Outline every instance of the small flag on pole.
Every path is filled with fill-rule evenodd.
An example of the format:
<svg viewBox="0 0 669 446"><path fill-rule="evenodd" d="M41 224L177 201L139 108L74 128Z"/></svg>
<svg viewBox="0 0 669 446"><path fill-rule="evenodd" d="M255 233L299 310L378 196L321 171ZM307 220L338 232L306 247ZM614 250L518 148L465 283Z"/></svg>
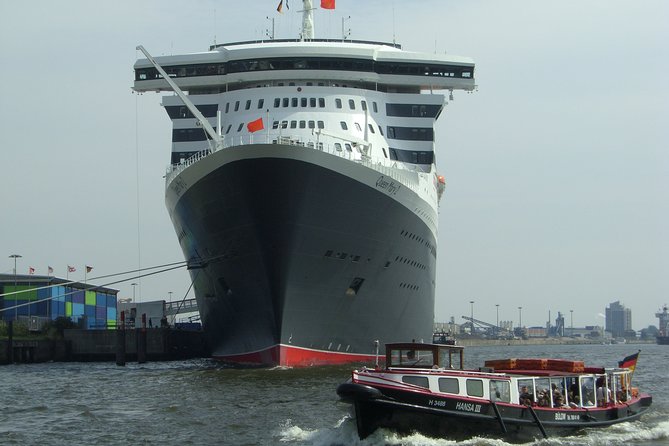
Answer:
<svg viewBox="0 0 669 446"><path fill-rule="evenodd" d="M94 267L89 266L85 266L86 270L87 273L91 272L93 268Z"/></svg>
<svg viewBox="0 0 669 446"><path fill-rule="evenodd" d="M35 268L33 267L29 267L29 274L31 275L35 273Z"/></svg>
<svg viewBox="0 0 669 446"><path fill-rule="evenodd" d="M626 357L621 361L619 361L618 366L621 368L629 368L632 372L635 369L638 358L640 351L638 351L638 352L632 355L630 355Z"/></svg>
<svg viewBox="0 0 669 446"><path fill-rule="evenodd" d="M282 13L283 5L283 0L280 0L280 2L276 9L278 11L276 12Z"/></svg>
<svg viewBox="0 0 669 446"><path fill-rule="evenodd" d="M326 9L335 9L335 0L321 0L321 8Z"/></svg>
<svg viewBox="0 0 669 446"><path fill-rule="evenodd" d="M54 271L52 267L50 266L48 266L48 273L49 275L53 274Z"/></svg>
<svg viewBox="0 0 669 446"><path fill-rule="evenodd" d="M257 119L248 123L247 126L248 131L251 133L264 129L263 121L261 117Z"/></svg>
<svg viewBox="0 0 669 446"><path fill-rule="evenodd" d="M69 266L67 266L68 272L75 272L76 270L76 268L72 266L67 265Z"/></svg>

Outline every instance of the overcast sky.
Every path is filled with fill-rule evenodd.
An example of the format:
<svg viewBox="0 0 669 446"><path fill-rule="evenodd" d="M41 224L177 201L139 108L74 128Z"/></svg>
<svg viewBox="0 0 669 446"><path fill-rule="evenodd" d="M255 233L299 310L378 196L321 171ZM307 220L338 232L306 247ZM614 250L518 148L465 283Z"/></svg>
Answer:
<svg viewBox="0 0 669 446"><path fill-rule="evenodd" d="M669 1L446 1L338 0L335 12L316 11L315 37L340 37L343 16L352 38L399 42L406 50L464 55L476 60L477 93L457 92L436 126L438 168L448 182L440 209L436 310L437 322L470 314L473 299L475 318L495 322L498 303L500 319L518 321L520 305L524 326L543 325L560 310L578 326L603 324L606 305L618 300L632 310L634 329L658 324L654 312L669 299L669 129ZM233 1L60 1L0 2L0 107L1 193L0 273L12 273L10 254L19 253L18 273L26 273L30 265L43 275L51 265L57 276L65 277L68 263L78 269L69 277L83 280L84 264L95 267L88 278L184 260L164 204L164 173L170 157L171 124L156 94L134 95L131 90L138 43L155 55L205 51L210 44L262 38L274 17L276 38L296 38L301 19L298 0L289 0L290 10L281 16L275 10L279 0ZM182 298L191 283L185 270L140 280L136 296L144 300ZM133 296L129 282L117 285L121 297Z"/></svg>

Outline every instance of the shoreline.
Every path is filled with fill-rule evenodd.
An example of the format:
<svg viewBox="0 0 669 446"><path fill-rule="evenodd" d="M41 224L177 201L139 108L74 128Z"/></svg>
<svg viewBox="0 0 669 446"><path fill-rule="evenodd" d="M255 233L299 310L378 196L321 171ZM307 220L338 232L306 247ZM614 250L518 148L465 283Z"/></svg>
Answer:
<svg viewBox="0 0 669 446"><path fill-rule="evenodd" d="M510 346L533 345L582 345L586 344L595 345L606 345L613 344L599 340L589 339L565 338L548 338L526 339L515 339L511 340L497 339L463 338L456 338L456 345L467 347L484 346ZM622 345L656 344L656 340L634 340L618 344Z"/></svg>

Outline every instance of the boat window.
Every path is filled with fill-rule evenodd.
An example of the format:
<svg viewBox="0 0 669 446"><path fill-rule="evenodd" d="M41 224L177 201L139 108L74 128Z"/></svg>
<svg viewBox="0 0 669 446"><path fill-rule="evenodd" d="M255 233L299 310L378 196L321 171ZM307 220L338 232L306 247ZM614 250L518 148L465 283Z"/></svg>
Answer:
<svg viewBox="0 0 669 446"><path fill-rule="evenodd" d="M244 123L240 123L240 126L239 124L237 132L239 132L243 129L244 125Z"/></svg>
<svg viewBox="0 0 669 446"><path fill-rule="evenodd" d="M258 102L258 107L256 108L261 109L262 109L264 105L264 99L259 99Z"/></svg>
<svg viewBox="0 0 669 446"><path fill-rule="evenodd" d="M379 124L378 128L381 135L384 136L384 133L381 126Z"/></svg>
<svg viewBox="0 0 669 446"><path fill-rule="evenodd" d="M374 113L378 113L378 107L376 102L374 101L372 105L373 105L373 109Z"/></svg>
<svg viewBox="0 0 669 446"><path fill-rule="evenodd" d="M535 379L536 393L536 401L538 406L543 407L551 407L552 405L551 400L550 383L548 378L539 378Z"/></svg>
<svg viewBox="0 0 669 446"><path fill-rule="evenodd" d="M300 120L299 123L299 128L303 129L306 128L306 121L304 120Z"/></svg>
<svg viewBox="0 0 669 446"><path fill-rule="evenodd" d="M369 130L372 131L370 132L374 134L375 132L374 128L372 124L368 124Z"/></svg>
<svg viewBox="0 0 669 446"><path fill-rule="evenodd" d="M273 123L272 128L274 129L278 129L279 125L279 122L277 121L273 121Z"/></svg>
<svg viewBox="0 0 669 446"><path fill-rule="evenodd" d="M567 404L572 405L580 405L581 398L580 395L580 391L577 377L566 377L565 380L567 388Z"/></svg>
<svg viewBox="0 0 669 446"><path fill-rule="evenodd" d="M340 98L336 98L335 100L336 108L341 109L342 107L342 102Z"/></svg>
<svg viewBox="0 0 669 446"><path fill-rule="evenodd" d="M285 121L281 121L281 128L284 129L288 127L288 121L284 120Z"/></svg>
<svg viewBox="0 0 669 446"><path fill-rule="evenodd" d="M230 103L228 102L227 104L226 102L225 113L227 113L229 112L229 109Z"/></svg>
<svg viewBox="0 0 669 446"><path fill-rule="evenodd" d="M280 98L275 98L274 101L274 107L277 108L280 106Z"/></svg>
<svg viewBox="0 0 669 446"><path fill-rule="evenodd" d="M586 376L581 378L581 396L582 406L586 407L595 406L595 381L593 376Z"/></svg>
<svg viewBox="0 0 669 446"><path fill-rule="evenodd" d="M247 99L245 106L245 110L249 110L251 106L251 102L253 102L249 99L248 101Z"/></svg>
<svg viewBox="0 0 669 446"><path fill-rule="evenodd" d="M239 109L240 102L238 101L235 102L234 111L238 111Z"/></svg>
<svg viewBox="0 0 669 446"><path fill-rule="evenodd" d="M353 99L349 99L349 107L351 110L355 110L355 103Z"/></svg>
<svg viewBox="0 0 669 446"><path fill-rule="evenodd" d="M293 120L291 121L290 122L290 128L293 129L297 128L297 121Z"/></svg>
<svg viewBox="0 0 669 446"><path fill-rule="evenodd" d="M363 111L366 111L367 109L367 105L366 101L362 100L361 103L361 107Z"/></svg>
<svg viewBox="0 0 669 446"><path fill-rule="evenodd" d="M457 378L439 378L438 382L439 384L439 391L445 393L455 394L459 394L460 390L459 389L459 382Z"/></svg>
<svg viewBox="0 0 669 446"><path fill-rule="evenodd" d="M325 106L325 100L324 98L320 98L319 97L318 102L320 108L324 108Z"/></svg>
<svg viewBox="0 0 669 446"><path fill-rule="evenodd" d="M316 98L309 98L309 106L312 107L316 107Z"/></svg>
<svg viewBox="0 0 669 446"><path fill-rule="evenodd" d="M291 99L291 106L293 107L297 107L298 105L298 98L295 98L295 97Z"/></svg>
<svg viewBox="0 0 669 446"><path fill-rule="evenodd" d="M503 380L490 380L489 386L490 396L490 400L493 401L510 402L510 382Z"/></svg>
<svg viewBox="0 0 669 446"><path fill-rule="evenodd" d="M347 143L345 143L345 147L347 151L352 152L352 149L351 144Z"/></svg>
<svg viewBox="0 0 669 446"><path fill-rule="evenodd" d="M483 381L479 379L466 379L466 387L467 395L477 397L483 397L484 392L483 391Z"/></svg>
<svg viewBox="0 0 669 446"><path fill-rule="evenodd" d="M230 131L232 126L232 124L230 124L227 129L226 132L227 135Z"/></svg>
<svg viewBox="0 0 669 446"><path fill-rule="evenodd" d="M319 121L321 120L317 121L317 125L319 129L324 129L324 121Z"/></svg>
<svg viewBox="0 0 669 446"><path fill-rule="evenodd" d="M532 379L519 379L518 382L519 404L530 405L535 401L534 392L534 384Z"/></svg>
<svg viewBox="0 0 669 446"><path fill-rule="evenodd" d="M309 120L308 123L308 128L313 129L315 128L315 121L311 120Z"/></svg>
<svg viewBox="0 0 669 446"><path fill-rule="evenodd" d="M361 127L359 123L356 122L354 123L357 130L361 132L362 131Z"/></svg>
<svg viewBox="0 0 669 446"><path fill-rule="evenodd" d="M289 98L283 98L282 102L282 106L284 107L288 107L289 103Z"/></svg>
<svg viewBox="0 0 669 446"><path fill-rule="evenodd" d="M302 107L307 107L307 99L306 97L302 97L300 101L301 108Z"/></svg>
<svg viewBox="0 0 669 446"><path fill-rule="evenodd" d="M344 130L348 130L348 129L347 125L345 121L341 121L340 124L341 124L341 128Z"/></svg>
<svg viewBox="0 0 669 446"><path fill-rule="evenodd" d="M340 143L335 143L334 146L337 151L342 151L342 147Z"/></svg>
<svg viewBox="0 0 669 446"><path fill-rule="evenodd" d="M423 376L416 376L410 375L408 376L403 376L402 378L402 382L409 384L426 388L429 388L429 382L427 377Z"/></svg>
<svg viewBox="0 0 669 446"><path fill-rule="evenodd" d="M560 407L564 405L566 401L564 396L566 387L565 386L565 378L550 378L553 407Z"/></svg>
<svg viewBox="0 0 669 446"><path fill-rule="evenodd" d="M385 158L388 158L388 156L385 148L382 148L383 153Z"/></svg>

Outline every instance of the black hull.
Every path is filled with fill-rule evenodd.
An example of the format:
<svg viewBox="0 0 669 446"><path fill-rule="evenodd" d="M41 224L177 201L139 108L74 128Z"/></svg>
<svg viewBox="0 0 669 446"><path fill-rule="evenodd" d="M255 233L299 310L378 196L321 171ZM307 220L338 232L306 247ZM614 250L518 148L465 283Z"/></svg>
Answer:
<svg viewBox="0 0 669 446"><path fill-rule="evenodd" d="M359 436L362 440L379 428L386 428L404 434L416 432L432 437L461 439L477 436L503 438L514 441L526 441L533 438L568 435L585 428L599 428L637 419L650 408L653 399L645 394L626 405L605 408L579 409L545 409L498 403L450 398L430 398L424 395L407 392L374 392L369 386L347 383L341 385L338 392L342 400L353 404Z"/></svg>
<svg viewBox="0 0 669 446"><path fill-rule="evenodd" d="M376 351L375 339L382 343L402 339L431 339L433 319L436 241L432 231L417 215L385 190L374 186L381 174L347 160L310 149L274 145L226 149L197 163L213 163L217 166L193 182L186 177L177 186L182 187L171 214L185 257L189 259L209 259L204 268L191 270L200 314L214 357L235 361L271 365L309 365L369 359ZM265 156L267 146L281 157ZM313 157L320 157L331 166L324 167ZM284 346L297 353L287 357ZM369 183L363 183L365 175L373 177Z"/></svg>

